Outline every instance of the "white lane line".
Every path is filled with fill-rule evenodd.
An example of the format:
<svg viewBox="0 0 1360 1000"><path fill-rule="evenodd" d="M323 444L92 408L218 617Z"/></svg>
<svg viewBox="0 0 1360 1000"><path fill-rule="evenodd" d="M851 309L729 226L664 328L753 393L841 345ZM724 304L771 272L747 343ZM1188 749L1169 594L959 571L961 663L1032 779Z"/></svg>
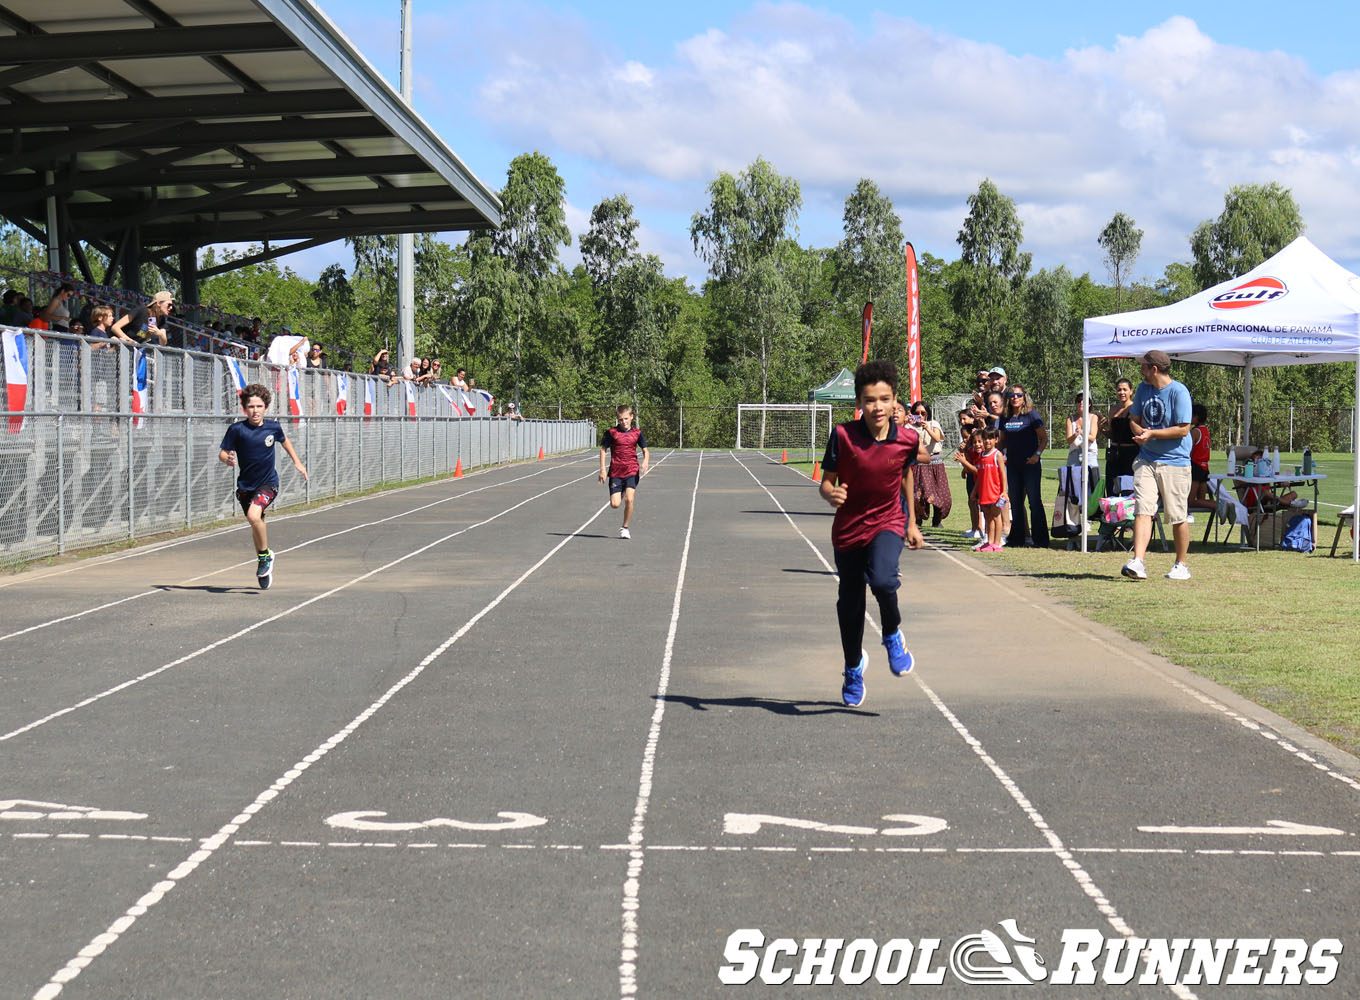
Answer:
<svg viewBox="0 0 1360 1000"><path fill-rule="evenodd" d="M0 742L4 742L78 710L89 706L240 638L311 605L328 598L445 542L491 522L525 505L589 477L589 475L570 480L530 497L483 520L466 526L361 575L224 637L183 656L107 689L0 736Z"/></svg>
<svg viewBox="0 0 1360 1000"><path fill-rule="evenodd" d="M1038 612L1065 629L1099 646L1152 675L1196 701L1233 721L1307 764L1356 791L1360 791L1360 781L1333 768L1271 729L1245 716L1215 699L1132 654L1129 648L1121 648L1090 632L1083 630L1075 623L1054 613L1051 609L1031 600L1025 595L1002 582L1003 578L983 572L944 548L932 545L931 549L970 573L988 582L1015 600Z"/></svg>
<svg viewBox="0 0 1360 1000"><path fill-rule="evenodd" d="M241 828L315 764L340 745L516 590L532 575L609 508L607 504L601 507L573 532L565 537L509 585L349 723L286 771L229 822L203 841L201 846L143 895L102 933L96 936L60 969L34 995L33 1000L52 1000L93 961L119 940L129 929L223 846L231 841ZM336 846L363 846L344 844Z"/></svg>
<svg viewBox="0 0 1360 1000"><path fill-rule="evenodd" d="M657 749L668 689L675 637L677 632L704 453L701 449L692 492L688 523L681 555L667 636L665 644L654 709L644 751L640 773L638 793L628 839L629 858L623 890L621 948L619 970L619 985L621 997L631 997L637 994L638 922L640 880L645 853L643 849L645 822L650 800Z"/></svg>
<svg viewBox="0 0 1360 1000"><path fill-rule="evenodd" d="M484 491L514 484L566 466L555 466L550 469L544 469L519 477L465 491L421 506L379 519L354 525L278 550L278 554L287 554L318 543L414 514L453 500L461 499ZM0 642L46 628L98 613L139 598L165 594L166 590L155 588L36 624L0 636ZM193 583L251 564L254 560L244 560L181 581L177 586ZM330 510L342 505L331 505ZM276 523L288 518L278 518Z"/></svg>
<svg viewBox="0 0 1360 1000"><path fill-rule="evenodd" d="M1137 936L1120 915L1110 901L1019 787L931 688L922 680L921 671L915 670L909 675L959 736L975 753L1050 846L1082 890L1094 903L1107 922L1118 934L1131 941ZM821 563L835 579L839 579L821 552L806 536L774 495L733 452L733 457L770 498L796 532L808 543ZM1171 992L1181 1000L1195 1000L1196 994L1180 984L1170 984Z"/></svg>
<svg viewBox="0 0 1360 1000"><path fill-rule="evenodd" d="M723 851L741 853L847 853L863 855L903 854L910 855L982 855L986 856L1041 855L1061 856L1060 851L1051 846L1003 847L880 847L819 844L795 846L783 845L753 845L643 844L639 849L649 853L703 853ZM633 846L626 844L591 845L579 844L494 843L364 842L331 841L254 840L235 838L229 844L237 847L326 848L399 847L413 850L487 848L522 851L631 851ZM1112 846L1074 846L1066 848L1073 855L1134 856L1216 856L1242 858L1316 857L1353 859L1360 858L1360 850L1298 850L1116 847ZM62 840L69 843L76 837L82 842L113 841L125 843L156 842L178 844L194 843L196 839L188 837L152 837L122 834L88 834L72 835L30 831L7 834L13 840ZM199 838L198 843L205 843L207 838Z"/></svg>
<svg viewBox="0 0 1360 1000"><path fill-rule="evenodd" d="M197 532L191 536L158 543L148 543L128 551L81 559L77 563L45 571L27 571L0 581L0 590L13 586L45 580L120 561L157 553L231 532L244 530L248 527L241 522L225 527ZM272 515L274 523L326 513L348 506L367 502L410 491L446 484L453 479L451 474L423 483L399 486L362 496L336 500L323 505L312 509ZM487 467L467 473L465 478L479 477L513 467L513 463ZM567 460L567 464L593 460L594 454L592 450L581 459L573 459L574 452L555 457Z"/></svg>

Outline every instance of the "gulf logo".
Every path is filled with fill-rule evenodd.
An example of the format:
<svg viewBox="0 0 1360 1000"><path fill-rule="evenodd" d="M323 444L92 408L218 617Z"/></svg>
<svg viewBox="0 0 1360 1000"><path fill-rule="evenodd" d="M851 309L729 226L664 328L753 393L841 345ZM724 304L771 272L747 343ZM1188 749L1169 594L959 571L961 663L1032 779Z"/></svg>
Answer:
<svg viewBox="0 0 1360 1000"><path fill-rule="evenodd" d="M1258 305L1281 298L1288 294L1288 289L1283 281L1275 277L1263 276L1244 283L1213 298L1209 304L1213 308L1221 310L1240 309Z"/></svg>

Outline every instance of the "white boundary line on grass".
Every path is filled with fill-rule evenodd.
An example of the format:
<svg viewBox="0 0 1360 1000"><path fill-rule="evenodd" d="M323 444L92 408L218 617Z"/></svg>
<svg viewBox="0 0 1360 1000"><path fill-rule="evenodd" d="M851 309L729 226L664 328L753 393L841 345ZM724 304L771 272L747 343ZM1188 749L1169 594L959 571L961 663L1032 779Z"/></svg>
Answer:
<svg viewBox="0 0 1360 1000"><path fill-rule="evenodd" d="M278 554L285 554L362 529L378 525L487 490L509 485L567 466L554 466L549 469L542 469L524 476L482 486L386 517L358 524L278 550ZM106 610L137 599L167 593L163 589L157 588L134 594L90 608L29 626L0 636L0 642ZM254 562L253 558L234 563L184 580L175 587L203 580L227 571L244 567ZM273 523L320 512L309 511L276 519ZM243 524L201 537L208 537L243 528ZM181 543L174 543L144 551L149 552L162 551ZM389 496L402 490L392 490L377 495ZM325 510L333 510L346 503L328 506Z"/></svg>
<svg viewBox="0 0 1360 1000"><path fill-rule="evenodd" d="M621 948L619 971L620 996L631 997L637 995L638 921L640 879L644 861L644 829L651 795L657 750L666 701L675 640L677 632L704 453L701 449L692 493L688 524L685 535L659 678L655 705L645 745L639 780L639 788L627 844L629 855L626 879L623 887Z"/></svg>
<svg viewBox="0 0 1360 1000"><path fill-rule="evenodd" d="M910 676L955 731L974 752L1028 818L1081 889L1094 903L1111 928L1127 940L1133 941L1137 936L1089 874L1016 783L927 684L922 680L919 670L913 670ZM796 533L812 548L817 558L837 581L838 576L823 554L810 540L771 492L733 452L733 457L776 505ZM1179 984L1170 984L1170 991L1181 1000L1196 1000L1196 993Z"/></svg>
<svg viewBox="0 0 1360 1000"><path fill-rule="evenodd" d="M483 526L517 509L558 490L592 476L574 478L528 498L483 520L466 526L422 546L387 563L206 645L183 656L132 678L0 736L1 743L125 690L220 647L309 606L343 591L350 587L476 528Z"/></svg>
<svg viewBox="0 0 1360 1000"><path fill-rule="evenodd" d="M306 771L342 743L404 688L415 680L437 659L458 641L525 581L610 507L606 503L569 535L558 543L456 631L350 722L285 772L229 822L201 842L201 846L143 895L103 932L95 937L59 970L34 995L33 1000L52 1000L92 962L120 939L134 924L233 838L238 831Z"/></svg>

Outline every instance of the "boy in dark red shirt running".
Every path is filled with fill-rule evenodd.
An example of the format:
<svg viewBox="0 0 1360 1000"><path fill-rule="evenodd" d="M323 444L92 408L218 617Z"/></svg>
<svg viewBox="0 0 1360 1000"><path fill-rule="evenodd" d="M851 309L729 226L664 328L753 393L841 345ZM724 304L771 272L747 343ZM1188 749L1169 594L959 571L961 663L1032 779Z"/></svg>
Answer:
<svg viewBox="0 0 1360 1000"><path fill-rule="evenodd" d="M632 427L633 413L631 405L623 404L615 408L619 424L606 430L601 443L599 482L608 480L611 507L617 509L622 502L624 512L622 525L619 532L620 538L627 539L631 538L629 525L634 508L635 492L640 477L647 473L649 462L649 451L640 428ZM640 466L637 455L639 448L642 454ZM611 456L606 469L606 453Z"/></svg>
<svg viewBox="0 0 1360 1000"><path fill-rule="evenodd" d="M897 367L890 361L872 361L860 366L855 373L856 400L863 417L834 427L822 461L821 496L836 509L831 531L839 582L837 613L844 656L843 704L852 707L862 704L865 697L863 675L868 653L862 648L867 584L877 601L891 671L899 677L912 669L914 662L903 637L897 597L900 554L905 544L914 550L923 546L923 538L915 522L912 465L919 459L920 436L914 428L900 426L892 419L898 384Z"/></svg>

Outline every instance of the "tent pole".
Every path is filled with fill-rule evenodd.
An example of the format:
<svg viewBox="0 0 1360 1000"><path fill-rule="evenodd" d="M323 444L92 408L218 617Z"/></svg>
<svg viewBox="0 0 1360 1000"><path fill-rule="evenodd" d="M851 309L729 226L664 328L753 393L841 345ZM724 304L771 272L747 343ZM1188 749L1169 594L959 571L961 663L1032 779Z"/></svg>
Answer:
<svg viewBox="0 0 1360 1000"><path fill-rule="evenodd" d="M1090 390L1089 371L1089 359L1083 356L1083 376L1082 387L1084 406L1084 418L1082 422L1080 439L1082 459L1082 470L1080 492L1081 530L1081 550L1083 554L1088 553L1088 536L1089 530L1087 486L1089 479L1089 450L1087 446L1085 424L1093 412Z"/></svg>
<svg viewBox="0 0 1360 1000"><path fill-rule="evenodd" d="M1243 439L1240 444L1249 445L1253 443L1251 435L1251 398L1252 366L1250 354L1245 359L1244 374L1245 378L1244 385L1244 414Z"/></svg>
<svg viewBox="0 0 1360 1000"><path fill-rule="evenodd" d="M1355 478L1353 496L1352 536L1353 562L1360 562L1360 535L1355 532L1356 523L1355 515L1360 513L1360 349L1358 349L1356 368L1356 399L1353 411L1352 446ZM1360 327L1360 316L1357 316L1357 326Z"/></svg>

